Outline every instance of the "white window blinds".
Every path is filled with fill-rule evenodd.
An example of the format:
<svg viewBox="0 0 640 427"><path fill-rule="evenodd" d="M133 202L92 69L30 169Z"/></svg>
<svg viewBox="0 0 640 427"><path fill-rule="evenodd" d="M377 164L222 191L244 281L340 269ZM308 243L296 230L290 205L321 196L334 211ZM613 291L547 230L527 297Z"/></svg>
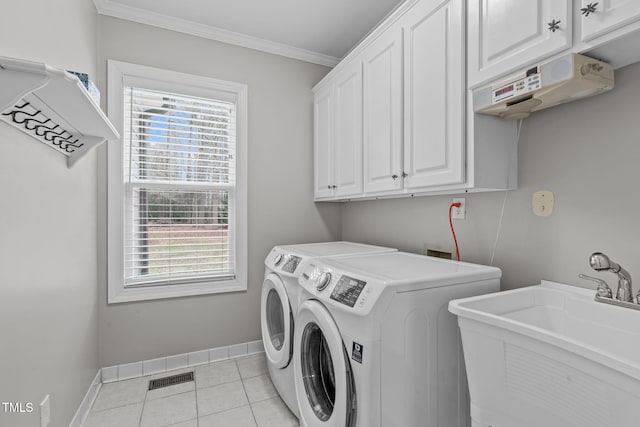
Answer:
<svg viewBox="0 0 640 427"><path fill-rule="evenodd" d="M124 86L123 154L124 158L124 287L137 287L168 284L192 283L198 281L227 280L235 277L234 225L236 128L235 105L229 101L208 99Z"/></svg>

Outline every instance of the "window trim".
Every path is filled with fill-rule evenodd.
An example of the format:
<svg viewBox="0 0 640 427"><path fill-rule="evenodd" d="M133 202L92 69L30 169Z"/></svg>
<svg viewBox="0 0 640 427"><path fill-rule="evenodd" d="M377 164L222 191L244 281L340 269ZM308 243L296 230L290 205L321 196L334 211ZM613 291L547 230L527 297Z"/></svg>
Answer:
<svg viewBox="0 0 640 427"><path fill-rule="evenodd" d="M247 291L247 201L248 85L112 60L107 60L108 71L107 112L109 118L124 139L123 124L123 88L126 81L139 81L147 87L172 92L177 90L186 95L215 98L227 100L234 99L236 104L236 176L235 205L236 231L234 248L236 263L235 279L220 281L199 281L192 283L173 284L131 288L124 288L124 215L123 202L125 194L124 189L122 155L122 140L112 140L107 145L107 181L108 185L107 226L108 233L107 244L107 262L108 304L228 292Z"/></svg>

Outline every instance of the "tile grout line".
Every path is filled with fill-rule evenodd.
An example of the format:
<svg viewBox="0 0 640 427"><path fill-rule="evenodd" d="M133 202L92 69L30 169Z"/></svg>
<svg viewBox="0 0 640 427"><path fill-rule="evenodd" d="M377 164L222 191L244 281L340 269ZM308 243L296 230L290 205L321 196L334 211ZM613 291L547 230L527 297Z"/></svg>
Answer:
<svg viewBox="0 0 640 427"><path fill-rule="evenodd" d="M240 382L242 379L239 372L239 368L235 360L247 356L238 356L232 359L219 360L214 362L210 362L206 365L200 365L205 366L221 363L230 362L234 362L234 365L238 374ZM238 381L231 379L216 384L200 388L203 390L218 387L223 385L232 383ZM197 398L198 388L197 384L194 384L196 391L196 402L197 416L198 420L197 422L199 427L199 420L200 416L199 411L197 405ZM216 411L209 414L205 414L202 416L208 416L224 412L231 409L225 409ZM196 376L194 367L194 369L194 383ZM243 388L244 391L244 385Z"/></svg>
<svg viewBox="0 0 640 427"><path fill-rule="evenodd" d="M197 377L198 379L197 370L195 366L193 370L194 380L194 391L196 410L196 427L199 427L199 422L200 414L199 416L198 397L198 388ZM209 364L211 364L211 361L209 361Z"/></svg>
<svg viewBox="0 0 640 427"><path fill-rule="evenodd" d="M241 373L240 372L240 368L236 359L235 363L237 368L240 375L241 382L243 389L243 391L247 399L248 405L251 412L254 423L257 427L259 425L258 424L253 408L246 390L244 379Z"/></svg>
<svg viewBox="0 0 640 427"><path fill-rule="evenodd" d="M243 386L244 388L245 379L252 379L262 377L267 377L271 383L275 391L275 387L271 381L270 376L268 372L266 372L251 377L243 378L242 379ZM273 398L277 396L279 396L279 394L276 389L276 396L272 396L260 399L261 400L257 400L254 402L250 402L250 404L253 403L262 402ZM246 389L245 387L245 391L246 393Z"/></svg>
<svg viewBox="0 0 640 427"><path fill-rule="evenodd" d="M142 427L142 423L143 417L144 412L147 401L148 389L148 384L145 388L145 391L143 403L142 407L138 424L138 427Z"/></svg>

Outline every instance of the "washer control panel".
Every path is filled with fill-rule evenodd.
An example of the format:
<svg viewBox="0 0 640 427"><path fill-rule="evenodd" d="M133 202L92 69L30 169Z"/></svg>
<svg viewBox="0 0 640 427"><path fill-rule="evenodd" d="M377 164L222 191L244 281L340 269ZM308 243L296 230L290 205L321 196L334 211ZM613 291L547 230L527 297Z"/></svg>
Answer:
<svg viewBox="0 0 640 427"><path fill-rule="evenodd" d="M355 304L366 285L366 282L361 280L350 277L346 275L342 275L333 289L330 298L350 307L354 307Z"/></svg>
<svg viewBox="0 0 640 427"><path fill-rule="evenodd" d="M331 273L327 272L321 273L318 279L318 283L315 288L319 291L323 291L331 282L331 277L332 279Z"/></svg>
<svg viewBox="0 0 640 427"><path fill-rule="evenodd" d="M297 282L311 295L329 305L360 315L367 315L374 307L385 289L385 283L379 279L365 276L359 276L344 270L336 268L319 260L312 260L301 264L301 273Z"/></svg>
<svg viewBox="0 0 640 427"><path fill-rule="evenodd" d="M284 252L283 252L281 248L275 247L265 259L265 266L269 269L293 275L303 262L303 257Z"/></svg>
<svg viewBox="0 0 640 427"><path fill-rule="evenodd" d="M274 265L277 266L281 264L284 259L284 254L280 253L281 254L277 254L274 260Z"/></svg>
<svg viewBox="0 0 640 427"><path fill-rule="evenodd" d="M294 273L299 264L302 258L294 255L288 255L284 257L286 261L282 267L282 271L289 273Z"/></svg>

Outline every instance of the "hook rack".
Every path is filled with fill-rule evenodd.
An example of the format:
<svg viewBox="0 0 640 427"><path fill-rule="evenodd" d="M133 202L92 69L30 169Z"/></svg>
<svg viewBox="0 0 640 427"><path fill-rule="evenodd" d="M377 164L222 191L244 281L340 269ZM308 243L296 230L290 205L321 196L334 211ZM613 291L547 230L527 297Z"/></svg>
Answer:
<svg viewBox="0 0 640 427"><path fill-rule="evenodd" d="M119 134L75 75L50 67L45 64L0 57L0 120L20 130L65 156L69 167L94 147L108 139L114 140L119 139Z"/></svg>

